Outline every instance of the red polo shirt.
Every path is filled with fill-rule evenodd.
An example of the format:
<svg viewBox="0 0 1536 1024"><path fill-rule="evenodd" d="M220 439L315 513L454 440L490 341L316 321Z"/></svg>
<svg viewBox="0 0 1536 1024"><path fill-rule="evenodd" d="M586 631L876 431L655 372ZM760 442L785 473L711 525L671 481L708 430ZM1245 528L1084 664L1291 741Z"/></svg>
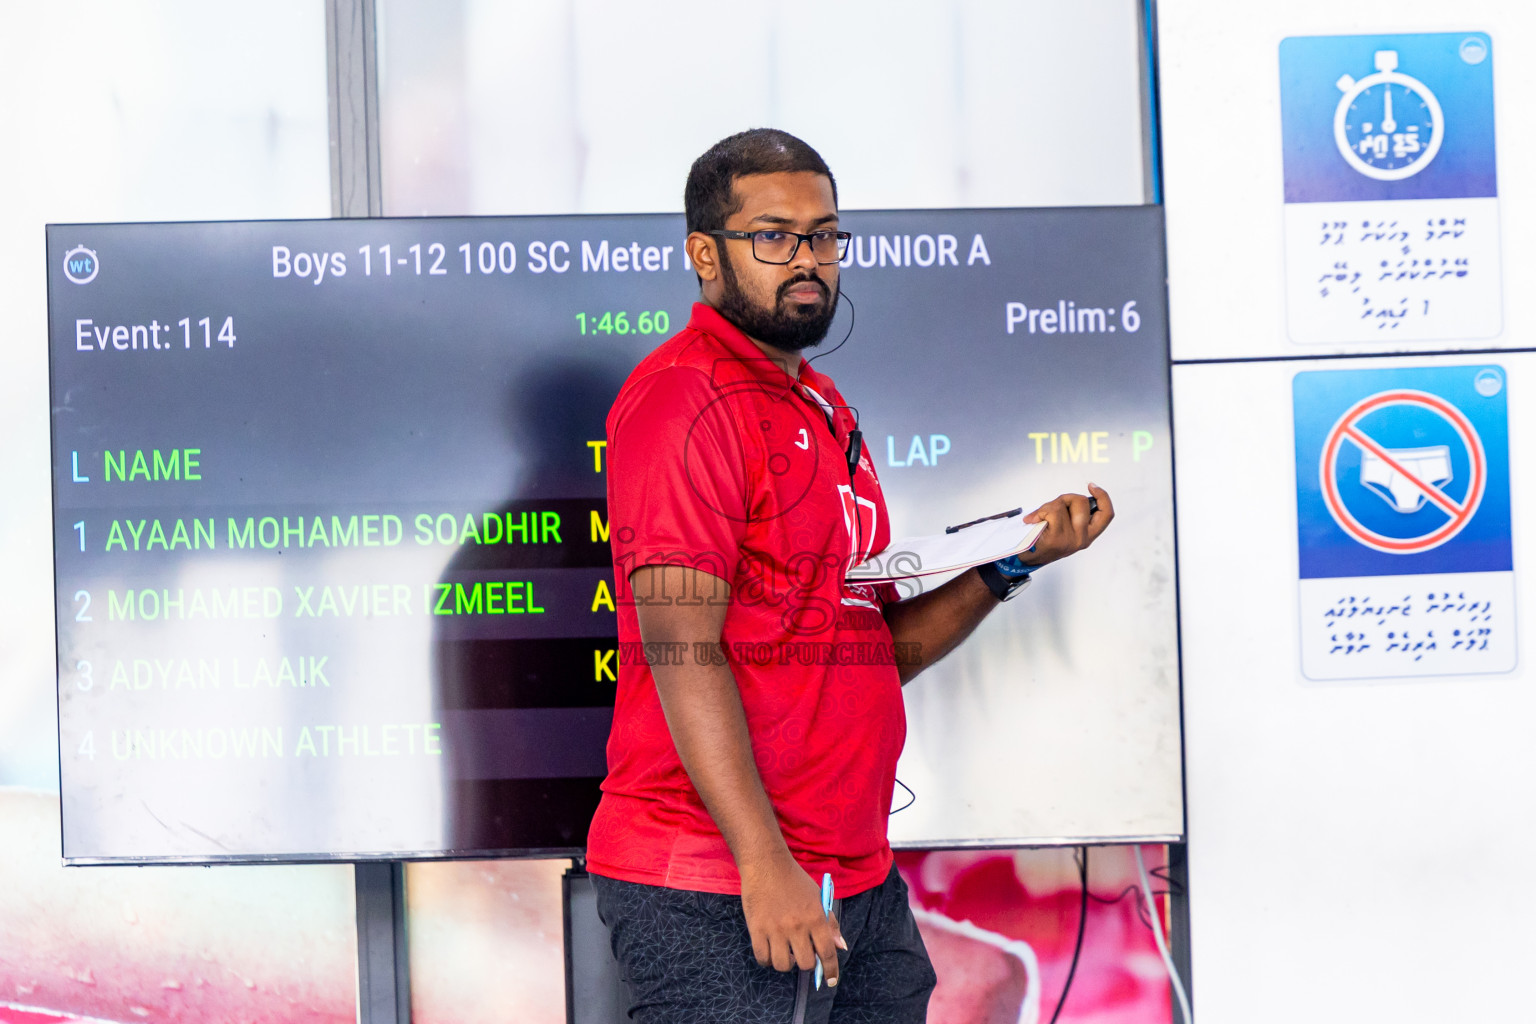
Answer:
<svg viewBox="0 0 1536 1024"><path fill-rule="evenodd" d="M885 548L890 535L883 495L867 455L850 481L845 445L855 418L831 380L801 361L798 384L710 306L696 303L689 326L644 359L624 384L607 420L607 481L620 651L615 717L607 750L609 770L588 839L588 866L600 875L648 884L719 893L740 893L740 880L731 852L679 761L644 654L628 576L640 565L675 564L696 567L731 584L721 648L741 694L755 762L791 854L814 878L831 871L838 895L851 895L884 882L892 860L886 834L897 760L905 739L905 717L891 636L879 610L895 589L846 585L843 576L855 557ZM695 658L710 652L652 650L649 657Z"/></svg>

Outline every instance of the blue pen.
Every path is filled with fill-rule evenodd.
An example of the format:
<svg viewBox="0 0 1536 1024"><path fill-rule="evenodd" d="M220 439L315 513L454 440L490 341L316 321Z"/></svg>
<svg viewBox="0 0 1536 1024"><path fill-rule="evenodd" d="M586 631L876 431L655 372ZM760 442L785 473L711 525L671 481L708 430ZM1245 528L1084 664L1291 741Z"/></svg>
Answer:
<svg viewBox="0 0 1536 1024"><path fill-rule="evenodd" d="M834 896L833 881L830 873L824 873L821 890L821 898L824 914L829 917L832 911ZM823 966L820 958L818 955L814 975L815 988L819 991L823 977Z"/></svg>

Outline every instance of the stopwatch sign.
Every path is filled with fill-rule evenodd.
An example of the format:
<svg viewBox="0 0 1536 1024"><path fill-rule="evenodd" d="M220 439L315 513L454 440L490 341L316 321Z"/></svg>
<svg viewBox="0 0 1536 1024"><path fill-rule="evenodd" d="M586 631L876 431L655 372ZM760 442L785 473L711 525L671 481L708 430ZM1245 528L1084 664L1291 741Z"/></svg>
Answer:
<svg viewBox="0 0 1536 1024"><path fill-rule="evenodd" d="M1487 484L1487 462L1479 435L1462 411L1441 397L1421 391L1400 389L1376 393L1356 403L1339 418L1325 438L1320 461L1320 477L1325 506L1342 531L1364 546L1390 554L1415 554L1438 547L1455 537L1474 517Z"/></svg>

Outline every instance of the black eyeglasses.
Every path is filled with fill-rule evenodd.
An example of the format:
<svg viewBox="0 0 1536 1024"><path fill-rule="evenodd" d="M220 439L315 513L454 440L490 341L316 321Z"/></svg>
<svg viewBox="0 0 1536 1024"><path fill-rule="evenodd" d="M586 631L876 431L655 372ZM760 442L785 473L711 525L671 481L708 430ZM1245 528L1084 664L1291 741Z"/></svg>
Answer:
<svg viewBox="0 0 1536 1024"><path fill-rule="evenodd" d="M802 243L809 243L814 258L821 264L839 263L845 256L852 233L843 231L821 230L807 234L774 229L753 231L713 230L707 234L732 239L751 240L754 258L761 262L780 265L789 263L795 258Z"/></svg>

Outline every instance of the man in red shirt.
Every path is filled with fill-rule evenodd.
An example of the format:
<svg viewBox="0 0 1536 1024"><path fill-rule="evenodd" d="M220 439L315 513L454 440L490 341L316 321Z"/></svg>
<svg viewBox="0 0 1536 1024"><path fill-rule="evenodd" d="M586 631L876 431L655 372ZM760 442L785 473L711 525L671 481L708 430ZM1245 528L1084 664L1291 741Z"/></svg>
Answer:
<svg viewBox="0 0 1536 1024"><path fill-rule="evenodd" d="M1114 516L1108 494L1064 495L1031 514L1048 525L1024 565L1017 558L980 568L912 600L898 601L894 588L846 584L847 568L889 544L890 528L875 468L853 441L858 418L831 381L799 356L824 338L837 305L839 261L845 252L831 171L810 146L783 132L759 129L723 139L693 164L686 188L687 248L703 295L685 329L652 352L627 379L607 419L609 515L619 606L620 671L603 797L589 833L588 865L637 1021L923 1020L934 979L887 842L887 819L906 726L900 686L951 650L1035 568L1088 546ZM817 882L830 873L839 898L834 914L824 914ZM828 986L813 992L809 974L819 958Z"/></svg>

